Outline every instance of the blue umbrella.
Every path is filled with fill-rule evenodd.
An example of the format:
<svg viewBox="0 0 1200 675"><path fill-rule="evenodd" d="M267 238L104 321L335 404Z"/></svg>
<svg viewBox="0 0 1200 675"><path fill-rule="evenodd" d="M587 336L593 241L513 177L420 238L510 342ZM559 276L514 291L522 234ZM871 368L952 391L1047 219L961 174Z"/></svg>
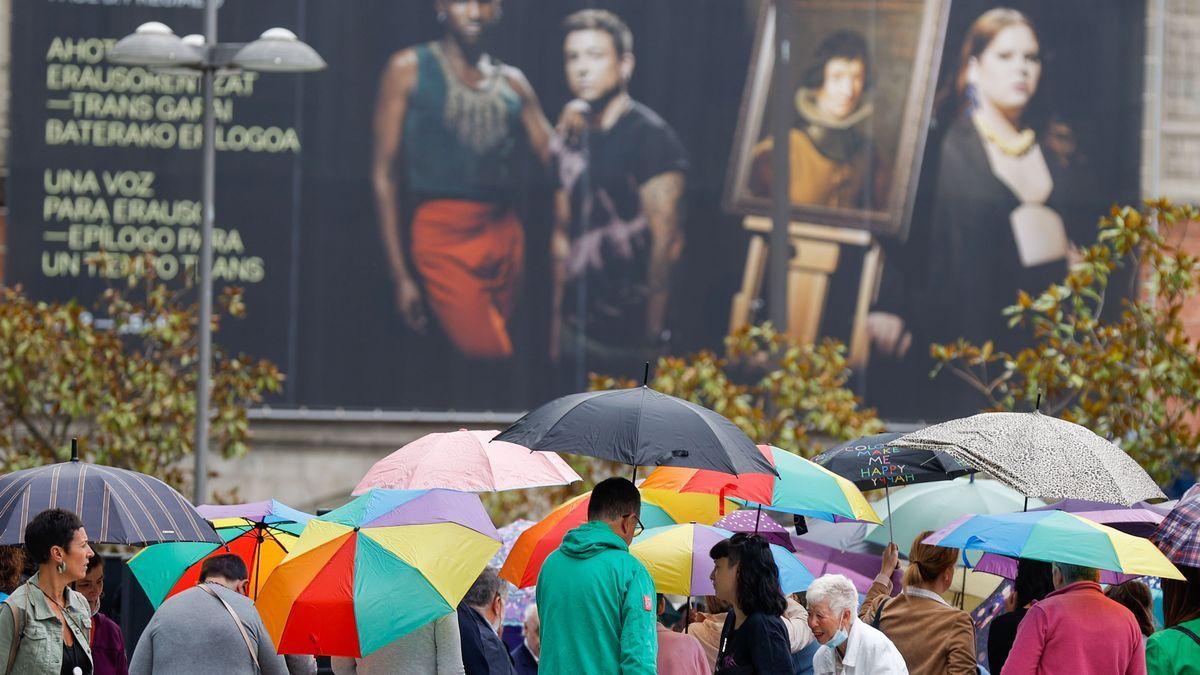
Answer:
<svg viewBox="0 0 1200 675"><path fill-rule="evenodd" d="M221 544L222 540L211 526L182 495L162 481L142 473L87 463L79 461L77 447L73 441L71 461L18 471L0 477L0 545L23 545L25 527L32 518L45 509L62 508L80 515L91 542L137 545L165 542L205 542Z"/></svg>

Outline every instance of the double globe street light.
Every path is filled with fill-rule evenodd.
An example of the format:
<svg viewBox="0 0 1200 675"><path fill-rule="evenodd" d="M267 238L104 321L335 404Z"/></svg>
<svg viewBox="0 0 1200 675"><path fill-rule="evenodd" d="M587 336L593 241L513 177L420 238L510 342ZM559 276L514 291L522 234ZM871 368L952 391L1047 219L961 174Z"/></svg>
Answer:
<svg viewBox="0 0 1200 675"><path fill-rule="evenodd" d="M326 68L326 63L315 50L286 28L271 28L251 43L217 43L217 0L207 0L205 10L205 35L190 35L180 38L161 22L151 22L141 25L134 33L119 40L108 53L108 60L113 64L146 67L178 74L195 74L202 77L203 100L202 177L202 207L201 248L198 275L200 292L199 345L194 456L194 500L198 505L207 501L207 468L212 348L212 236L215 214L215 127L214 84L217 74L243 70L284 73L312 72Z"/></svg>

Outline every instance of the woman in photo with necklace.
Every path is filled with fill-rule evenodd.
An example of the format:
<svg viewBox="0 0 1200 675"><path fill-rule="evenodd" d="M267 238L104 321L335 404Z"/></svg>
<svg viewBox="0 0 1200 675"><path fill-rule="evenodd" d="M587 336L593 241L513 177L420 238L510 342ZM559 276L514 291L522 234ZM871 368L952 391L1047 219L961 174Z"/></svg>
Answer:
<svg viewBox="0 0 1200 675"><path fill-rule="evenodd" d="M86 577L89 560L94 556L82 522L76 514L60 509L49 509L36 515L25 528L26 552L37 566L37 572L0 605L0 667L7 673L26 675L93 675L92 653L88 642L91 629L91 614L87 599L70 586Z"/></svg>
<svg viewBox="0 0 1200 675"><path fill-rule="evenodd" d="M427 328L426 303L457 350L468 358L490 360L511 358L514 349L507 329L524 265L524 230L513 209L515 155L521 135L542 164L548 163L551 128L529 83L518 69L501 63L484 51L482 37L501 17L501 0L437 0L435 7L446 34L441 39L399 51L389 61L382 76L375 114L372 177L382 240L395 289L395 305L410 329L421 332ZM411 212L406 237L401 229L401 215ZM395 173L400 173L404 187L398 186Z"/></svg>
<svg viewBox="0 0 1200 675"><path fill-rule="evenodd" d="M937 160L927 242L914 234L899 259L890 261L878 304L867 322L877 352L901 358L910 350L923 365L928 344L953 342L961 337L978 344L991 340L999 350L1016 351L1029 344L1028 332L1010 327L1003 310L1017 302L1019 290L1035 295L1065 278L1069 262L1080 246L1090 245L1100 210L1070 129L1061 123L1032 121L1031 108L1042 80L1041 46L1033 22L1020 11L997 7L977 17L964 38L958 71L953 83L956 111L944 132ZM978 409L978 399L962 396L959 388L936 384L941 414Z"/></svg>

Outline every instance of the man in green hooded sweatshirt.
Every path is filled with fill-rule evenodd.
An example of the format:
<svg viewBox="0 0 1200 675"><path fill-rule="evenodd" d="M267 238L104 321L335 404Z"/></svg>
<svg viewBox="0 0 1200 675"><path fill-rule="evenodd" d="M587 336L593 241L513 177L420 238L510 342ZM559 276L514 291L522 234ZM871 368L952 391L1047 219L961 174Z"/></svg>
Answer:
<svg viewBox="0 0 1200 675"><path fill-rule="evenodd" d="M625 675L657 672L656 590L646 568L628 552L628 545L639 531L640 493L631 481L623 478L608 478L593 488L588 507L588 521L567 533L560 547L545 559L536 586L537 604L542 624L539 672L545 675Z"/></svg>

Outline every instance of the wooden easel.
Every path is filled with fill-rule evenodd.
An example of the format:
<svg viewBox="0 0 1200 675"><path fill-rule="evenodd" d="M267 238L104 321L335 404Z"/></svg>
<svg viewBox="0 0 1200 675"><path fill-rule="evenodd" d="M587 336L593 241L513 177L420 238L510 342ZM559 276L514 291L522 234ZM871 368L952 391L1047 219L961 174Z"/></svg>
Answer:
<svg viewBox="0 0 1200 675"><path fill-rule="evenodd" d="M866 231L793 222L789 227L789 239L794 252L788 264L787 298L788 310L787 333L804 342L811 343L817 340L829 288L829 277L837 268L842 244L868 248L864 258L854 313L848 356L849 364L854 367L865 366L869 353L869 341L866 331L866 318L879 283L881 259L880 247ZM752 303L761 296L769 251L767 241L773 225L768 217L746 216L743 227L752 233L741 286L731 302L730 333L749 324Z"/></svg>

